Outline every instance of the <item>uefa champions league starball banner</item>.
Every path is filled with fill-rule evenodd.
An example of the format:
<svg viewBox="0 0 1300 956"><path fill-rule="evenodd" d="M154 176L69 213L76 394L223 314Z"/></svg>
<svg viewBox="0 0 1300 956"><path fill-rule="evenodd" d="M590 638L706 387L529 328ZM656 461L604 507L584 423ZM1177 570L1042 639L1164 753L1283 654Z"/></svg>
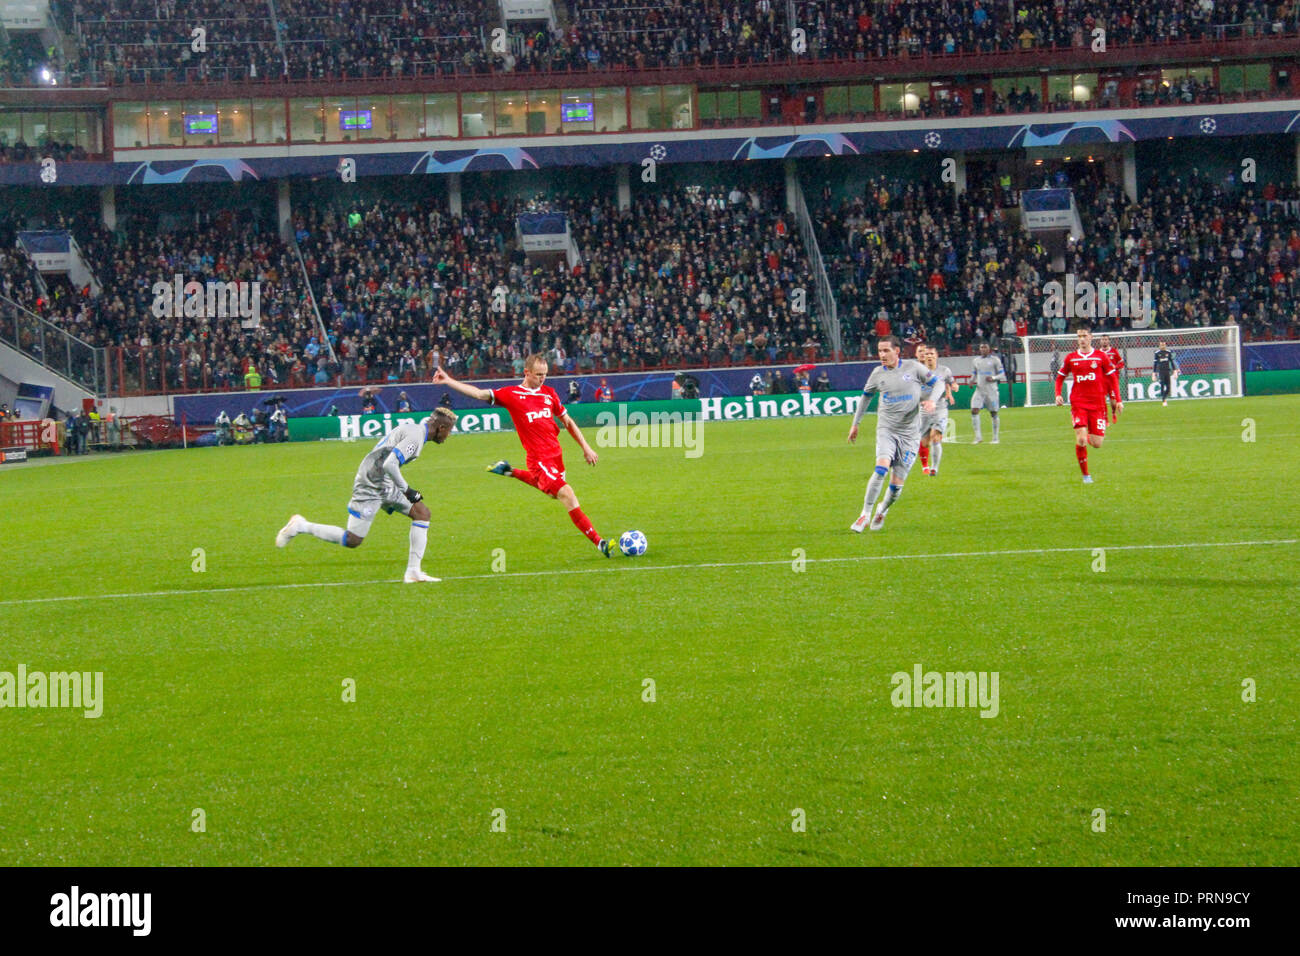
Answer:
<svg viewBox="0 0 1300 956"><path fill-rule="evenodd" d="M176 149L177 159L166 159L169 149L115 150L115 162L77 161L49 165L38 158L28 162L0 164L0 185L124 185L336 177L344 159L353 161L356 176L420 175L573 166L639 165L649 156L662 163L721 162L916 151L948 155L955 151L998 150L1060 145L1079 146L1177 138L1193 139L1286 133L1300 129L1300 100L1273 103L1111 110L1074 114L1070 121L1052 121L1043 114L759 128L746 131L701 130L529 137L507 141L518 145L476 145L481 141L447 140L398 144L367 143L337 144L332 152L313 155L286 155L286 146ZM133 152L149 159L131 159Z"/></svg>

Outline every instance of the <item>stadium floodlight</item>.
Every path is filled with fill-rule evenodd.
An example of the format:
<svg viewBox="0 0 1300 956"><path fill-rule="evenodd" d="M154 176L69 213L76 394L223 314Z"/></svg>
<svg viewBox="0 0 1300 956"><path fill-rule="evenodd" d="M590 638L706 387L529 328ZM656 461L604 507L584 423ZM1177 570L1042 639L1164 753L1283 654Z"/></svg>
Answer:
<svg viewBox="0 0 1300 956"><path fill-rule="evenodd" d="M1236 397L1243 396L1239 328L1228 326L1113 331L1093 330L1093 344L1096 348L1101 335L1108 335L1113 346L1119 350L1125 366L1120 373L1120 393L1124 402L1161 400L1158 384L1152 381L1152 357L1163 340L1177 358L1179 373L1174 383L1171 397L1178 399ZM1076 348L1076 334L1068 333L1053 335L1031 335L1023 338L1022 371L1025 376L1025 406L1040 406L1054 404L1054 378L1061 361Z"/></svg>

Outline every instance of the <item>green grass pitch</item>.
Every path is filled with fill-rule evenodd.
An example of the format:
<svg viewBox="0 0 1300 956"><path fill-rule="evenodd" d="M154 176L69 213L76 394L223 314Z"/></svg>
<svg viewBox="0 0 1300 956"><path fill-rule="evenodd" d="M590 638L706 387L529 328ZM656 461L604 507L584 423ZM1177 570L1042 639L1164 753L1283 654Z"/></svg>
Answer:
<svg viewBox="0 0 1300 956"><path fill-rule="evenodd" d="M301 537L279 552L272 538L291 513L340 524L363 443L325 443L129 454L11 467L0 473L0 669L103 671L105 712L96 720L70 710L0 709L0 863L9 865L514 864L1294 865L1300 862L1298 715L1296 480L1300 472L1300 396L1132 405L1092 460L1096 485L1080 484L1066 410L1006 409L1001 445L970 446L966 412L936 480L914 471L882 534L850 534L871 465L874 415L855 448L845 444L846 417L706 424L702 457L671 449L606 448L590 470L565 437L570 476L585 510L606 536L637 527L650 539L644 558L606 560L580 536L555 501L482 469L497 457L521 458L514 434L457 436L406 469L435 512L425 566L442 584L402 586L408 522L382 515L358 552ZM893 707L891 674L924 670L999 672L1000 710ZM344 679L356 681L356 702L343 702Z"/></svg>

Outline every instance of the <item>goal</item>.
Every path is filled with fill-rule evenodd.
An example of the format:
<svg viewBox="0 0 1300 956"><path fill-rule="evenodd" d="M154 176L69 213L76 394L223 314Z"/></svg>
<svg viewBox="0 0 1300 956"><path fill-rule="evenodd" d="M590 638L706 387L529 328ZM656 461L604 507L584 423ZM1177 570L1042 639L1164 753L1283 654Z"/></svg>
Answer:
<svg viewBox="0 0 1300 956"><path fill-rule="evenodd" d="M1178 362L1178 373L1171 386L1171 399L1241 397L1243 393L1238 326L1093 332L1093 346L1098 347L1101 334L1109 335L1112 346L1119 350L1125 366L1120 371L1120 393L1124 402L1160 400L1159 385L1151 380L1153 356L1163 339ZM1061 362L1076 346L1076 336L1071 333L1058 335L1033 335L1024 338L1022 355L1026 406L1051 405L1055 400L1054 381Z"/></svg>

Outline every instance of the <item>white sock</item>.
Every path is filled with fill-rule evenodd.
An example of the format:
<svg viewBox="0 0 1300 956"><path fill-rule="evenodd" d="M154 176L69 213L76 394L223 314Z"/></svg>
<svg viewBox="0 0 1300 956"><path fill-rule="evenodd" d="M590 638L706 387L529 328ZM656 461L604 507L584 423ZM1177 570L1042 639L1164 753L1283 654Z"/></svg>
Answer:
<svg viewBox="0 0 1300 956"><path fill-rule="evenodd" d="M991 416L992 420L992 438L996 441L999 437L1000 418L998 414L992 412Z"/></svg>
<svg viewBox="0 0 1300 956"><path fill-rule="evenodd" d="M899 496L903 486L891 484L881 505L880 512L882 515L886 513Z"/></svg>
<svg viewBox="0 0 1300 956"><path fill-rule="evenodd" d="M972 423L973 439L978 440L982 439L981 424L980 418L978 414L972 414Z"/></svg>
<svg viewBox="0 0 1300 956"><path fill-rule="evenodd" d="M886 479L886 475L877 474L873 472L868 484L864 499L863 512L861 513L870 515L875 504L879 496Z"/></svg>
<svg viewBox="0 0 1300 956"><path fill-rule="evenodd" d="M931 467L932 473L937 473L942 455L942 442L934 442L931 446L930 455Z"/></svg>
<svg viewBox="0 0 1300 956"><path fill-rule="evenodd" d="M304 521L299 532L310 534L322 540L330 543L339 544L343 542L345 530L338 526Z"/></svg>
<svg viewBox="0 0 1300 956"><path fill-rule="evenodd" d="M408 560L408 570L420 570L422 561L426 546L428 530L428 522L412 521L410 535L410 548Z"/></svg>

